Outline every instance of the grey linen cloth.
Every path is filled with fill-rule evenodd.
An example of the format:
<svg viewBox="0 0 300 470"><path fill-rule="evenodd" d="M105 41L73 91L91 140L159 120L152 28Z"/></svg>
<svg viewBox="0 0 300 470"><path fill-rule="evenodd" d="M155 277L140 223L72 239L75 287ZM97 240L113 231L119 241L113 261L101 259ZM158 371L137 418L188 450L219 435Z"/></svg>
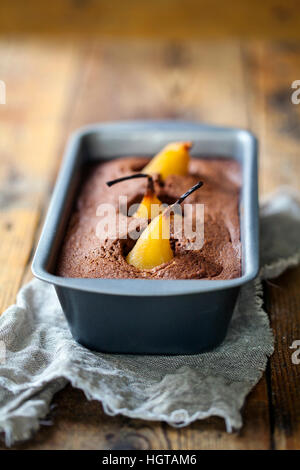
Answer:
<svg viewBox="0 0 300 470"><path fill-rule="evenodd" d="M165 421L174 426L185 426L197 419L202 419L214 415L224 418L228 432L242 427L242 420L240 412L246 396L259 380L273 351L273 338L267 315L262 307L262 280L277 276L288 267L297 264L300 259L300 207L296 196L284 189L261 204L261 270L257 279L242 288L226 340L214 351L197 355L185 356L149 356L113 355L91 352L73 340L52 286L37 280L31 282L20 290L16 304L7 309L0 319L0 427L7 445L29 438L39 427L43 419L48 413L53 395L69 382L75 387L82 389L88 399L95 399L101 402L105 412L111 415L122 414L129 417Z"/></svg>

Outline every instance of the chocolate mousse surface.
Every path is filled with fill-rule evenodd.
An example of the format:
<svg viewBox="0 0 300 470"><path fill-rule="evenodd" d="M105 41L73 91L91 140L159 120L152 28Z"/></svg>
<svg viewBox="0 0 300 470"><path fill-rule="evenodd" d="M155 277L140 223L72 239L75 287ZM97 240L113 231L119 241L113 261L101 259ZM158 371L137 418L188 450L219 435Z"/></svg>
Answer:
<svg viewBox="0 0 300 470"><path fill-rule="evenodd" d="M126 207L119 209L119 196L127 196L128 205L142 201L147 183L144 179L128 180L110 187L106 186L107 181L141 171L149 160L142 157L124 157L88 166L85 170L85 176L72 213L58 258L56 273L60 276L86 278L136 278L159 279L204 279L211 280L235 278L241 276L241 255L240 228L238 208L241 180L239 163L229 158L191 158L188 176L168 176L164 182L160 182L158 178L154 178L156 195L164 203L171 204L190 188L200 180L204 183L203 187L191 195L184 203L191 204L204 203L204 242L201 249L193 250L188 249L188 242L183 235L180 239L171 233L171 244L175 257L169 262L149 270L139 270L127 263L125 258L136 242L128 236L126 224L141 231L147 226L147 220L128 217ZM111 204L119 214L117 220L121 221L121 228L114 233L110 232L105 236L100 237L97 228L102 216L108 218L108 213L99 212L100 204Z"/></svg>

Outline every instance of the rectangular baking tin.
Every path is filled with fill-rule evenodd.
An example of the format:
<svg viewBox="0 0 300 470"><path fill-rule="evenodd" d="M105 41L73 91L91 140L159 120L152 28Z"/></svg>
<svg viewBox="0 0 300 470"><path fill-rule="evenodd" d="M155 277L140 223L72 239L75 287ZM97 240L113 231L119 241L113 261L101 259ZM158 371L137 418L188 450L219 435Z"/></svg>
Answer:
<svg viewBox="0 0 300 470"><path fill-rule="evenodd" d="M54 285L59 299L74 338L80 343L91 349L111 353L192 354L211 349L219 344L225 337L240 287L254 278L258 270L258 201L257 178L257 141L252 134L244 130L211 126L197 123L170 121L133 121L91 125L81 129L72 135L69 141L32 266L33 274L38 278ZM242 186L240 198L240 216L242 251L242 274L239 278L228 280L157 280L135 279L88 279L60 277L54 274L57 255L61 245L75 197L78 193L82 165L89 161L102 161L120 156L139 155L152 156L167 143L176 140L193 140L192 155L208 158L212 156L232 157L240 163L242 170Z"/></svg>

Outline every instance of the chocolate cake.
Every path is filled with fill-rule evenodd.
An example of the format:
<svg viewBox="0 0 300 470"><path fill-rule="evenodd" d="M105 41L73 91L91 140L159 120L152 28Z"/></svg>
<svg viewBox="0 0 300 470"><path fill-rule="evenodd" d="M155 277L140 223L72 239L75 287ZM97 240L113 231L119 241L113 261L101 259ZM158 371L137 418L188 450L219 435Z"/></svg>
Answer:
<svg viewBox="0 0 300 470"><path fill-rule="evenodd" d="M162 181L154 176L154 186L156 195L163 203L172 204L185 192L200 180L204 183L202 188L191 195L185 202L191 204L204 203L204 242L202 248L195 250L187 250L187 241L184 237L178 238L172 232L170 241L174 256L171 261L147 270L140 270L126 262L126 256L136 242L124 233L113 236L110 232L106 237L100 238L97 232L97 226L101 217L96 211L100 204L112 204L120 214L120 220L129 221L127 207L119 209L119 196L127 196L128 205L142 201L148 183L144 180L129 180L110 187L106 186L107 181L141 171L148 161L142 157L124 157L101 163L88 166L70 219L57 262L57 274L66 277L95 278L135 278L158 279L231 279L241 276L241 250L238 206L241 181L239 164L231 158L191 158L187 175L170 175ZM141 231L148 225L148 220L130 218L131 224Z"/></svg>

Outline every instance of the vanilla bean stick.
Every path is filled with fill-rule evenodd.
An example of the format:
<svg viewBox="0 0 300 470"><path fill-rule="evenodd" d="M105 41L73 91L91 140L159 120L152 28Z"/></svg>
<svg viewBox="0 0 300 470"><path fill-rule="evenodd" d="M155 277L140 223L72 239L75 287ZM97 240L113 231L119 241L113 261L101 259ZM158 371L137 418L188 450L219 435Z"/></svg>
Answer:
<svg viewBox="0 0 300 470"><path fill-rule="evenodd" d="M117 179L106 182L107 186L111 187L113 185L120 182L132 179L139 178L143 178L141 177L147 178L152 180L152 177L149 175L141 173L137 173L139 174L135 174L123 177L117 178Z"/></svg>
<svg viewBox="0 0 300 470"><path fill-rule="evenodd" d="M174 204L181 204L184 200L185 199L191 194L202 186L203 186L203 182L200 181L192 187L177 200Z"/></svg>

